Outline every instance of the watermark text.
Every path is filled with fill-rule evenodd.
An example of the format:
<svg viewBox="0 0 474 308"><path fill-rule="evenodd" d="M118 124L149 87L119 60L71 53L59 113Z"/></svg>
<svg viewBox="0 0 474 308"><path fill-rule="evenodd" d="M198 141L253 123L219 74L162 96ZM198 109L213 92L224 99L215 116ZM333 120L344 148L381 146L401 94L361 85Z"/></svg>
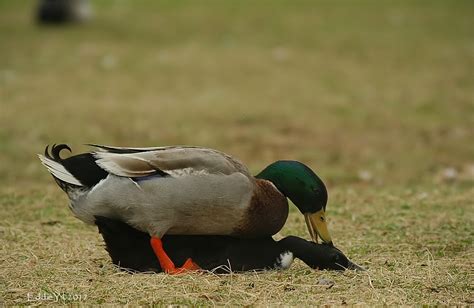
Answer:
<svg viewBox="0 0 474 308"><path fill-rule="evenodd" d="M27 292L27 301L30 302L38 301L51 302L77 302L84 301L88 298L86 294L79 294L63 292L50 291L52 292L40 291L42 292L35 293Z"/></svg>

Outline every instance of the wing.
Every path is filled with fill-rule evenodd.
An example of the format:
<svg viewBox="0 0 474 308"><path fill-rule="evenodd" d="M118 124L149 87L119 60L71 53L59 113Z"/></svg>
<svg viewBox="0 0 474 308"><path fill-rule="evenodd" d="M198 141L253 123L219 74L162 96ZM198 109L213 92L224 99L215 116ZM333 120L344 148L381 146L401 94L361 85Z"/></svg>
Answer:
<svg viewBox="0 0 474 308"><path fill-rule="evenodd" d="M194 174L231 174L237 172L241 173L251 178L252 177L246 166L239 161L224 153L212 149L199 147L185 146L177 146L146 148L132 148L114 147L98 145L91 145L102 150L93 153L97 164L106 171L115 175L129 177L141 177L153 175L163 175L180 176Z"/></svg>

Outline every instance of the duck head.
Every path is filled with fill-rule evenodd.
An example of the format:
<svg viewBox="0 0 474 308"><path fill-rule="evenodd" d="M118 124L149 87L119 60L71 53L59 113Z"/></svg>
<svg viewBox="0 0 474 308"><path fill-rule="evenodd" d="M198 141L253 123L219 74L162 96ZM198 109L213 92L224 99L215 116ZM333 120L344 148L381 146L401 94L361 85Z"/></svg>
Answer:
<svg viewBox="0 0 474 308"><path fill-rule="evenodd" d="M314 243L311 243L312 246L311 249L307 249L305 255L300 258L309 266L315 269L342 270L348 269L350 270L365 271L365 269L354 263L349 260L344 254L344 253L334 246L322 245Z"/></svg>
<svg viewBox="0 0 474 308"><path fill-rule="evenodd" d="M326 270L346 270L344 269L364 271L365 269L352 262L345 256L343 252L334 246L319 244L294 236L289 236L277 242L281 250L292 252L295 257L301 260L313 269Z"/></svg>
<svg viewBox="0 0 474 308"><path fill-rule="evenodd" d="M321 179L307 166L297 161L282 160L273 163L267 167L255 177L267 180L272 182L281 193L291 200L304 216L310 235L314 242L318 243L318 235L324 243L333 246L330 234L327 227L325 212L328 196L326 188Z"/></svg>
<svg viewBox="0 0 474 308"><path fill-rule="evenodd" d="M316 245L310 254L311 259L308 261L308 265L313 268L323 269L338 270L344 270L346 269L360 271L365 271L365 269L354 263L345 256L340 250L333 246L324 245L320 245L313 243L311 244Z"/></svg>

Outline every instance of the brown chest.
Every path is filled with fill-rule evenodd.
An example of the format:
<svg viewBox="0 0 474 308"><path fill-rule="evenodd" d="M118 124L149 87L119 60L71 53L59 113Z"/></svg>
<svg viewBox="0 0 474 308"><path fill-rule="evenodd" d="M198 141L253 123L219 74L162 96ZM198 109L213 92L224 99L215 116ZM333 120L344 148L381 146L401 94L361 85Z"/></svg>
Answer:
<svg viewBox="0 0 474 308"><path fill-rule="evenodd" d="M281 230L287 219L288 215L288 202L286 198L271 182L264 180L256 179L256 187L247 210L244 217L235 230L233 235L241 237L256 237L273 235Z"/></svg>

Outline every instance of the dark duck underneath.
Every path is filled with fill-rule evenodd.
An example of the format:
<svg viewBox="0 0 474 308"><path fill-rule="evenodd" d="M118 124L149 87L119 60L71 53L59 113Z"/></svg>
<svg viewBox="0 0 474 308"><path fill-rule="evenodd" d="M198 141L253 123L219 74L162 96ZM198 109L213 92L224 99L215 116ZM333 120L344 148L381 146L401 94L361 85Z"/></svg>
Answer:
<svg viewBox="0 0 474 308"><path fill-rule="evenodd" d="M236 238L228 236L166 235L162 238L163 246L171 260L176 266L180 266L192 259L194 269L200 269L213 271L217 273L239 272L256 270L283 269L289 268L295 257L302 260L306 264L313 269L328 270L363 269L349 260L340 250L333 246L311 242L295 236L289 236L277 241L273 240L271 236L249 239ZM140 231L120 221L98 216L95 222L105 242L106 248L113 262L122 269L134 272L164 272L150 244L150 234Z"/></svg>

